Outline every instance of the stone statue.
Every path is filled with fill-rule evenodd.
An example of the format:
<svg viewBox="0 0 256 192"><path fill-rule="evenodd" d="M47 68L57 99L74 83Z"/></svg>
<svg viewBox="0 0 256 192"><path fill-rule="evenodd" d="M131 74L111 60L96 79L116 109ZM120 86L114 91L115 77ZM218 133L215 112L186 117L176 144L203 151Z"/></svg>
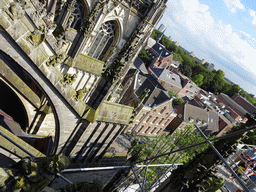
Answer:
<svg viewBox="0 0 256 192"><path fill-rule="evenodd" d="M66 30L65 28L66 31L70 28L72 23L74 20L74 16L70 16L66 25Z"/></svg>
<svg viewBox="0 0 256 192"><path fill-rule="evenodd" d="M23 8L26 5L24 4L22 8L22 4L17 2L13 2L11 3L10 4L10 5L8 9L6 8L3 9L9 16L12 20L20 19L24 16L25 12Z"/></svg>
<svg viewBox="0 0 256 192"><path fill-rule="evenodd" d="M59 64L63 62L65 58L64 54L60 54L58 55L50 56L48 61L46 63L47 66L52 66L53 65L54 67L55 64Z"/></svg>
<svg viewBox="0 0 256 192"><path fill-rule="evenodd" d="M64 84L70 84L76 81L77 75L75 74L68 74L64 75L64 76L63 80L62 80Z"/></svg>
<svg viewBox="0 0 256 192"><path fill-rule="evenodd" d="M45 25L41 25L39 28L32 32L31 33L27 38L27 39L32 45L37 46L43 42L45 40L46 36L47 30Z"/></svg>
<svg viewBox="0 0 256 192"><path fill-rule="evenodd" d="M22 159L22 160L8 168L0 168L0 191L14 191L35 192L40 191L48 185L55 178L57 173L69 166L69 161L67 157L62 154L58 155L50 155L46 157L27 157Z"/></svg>

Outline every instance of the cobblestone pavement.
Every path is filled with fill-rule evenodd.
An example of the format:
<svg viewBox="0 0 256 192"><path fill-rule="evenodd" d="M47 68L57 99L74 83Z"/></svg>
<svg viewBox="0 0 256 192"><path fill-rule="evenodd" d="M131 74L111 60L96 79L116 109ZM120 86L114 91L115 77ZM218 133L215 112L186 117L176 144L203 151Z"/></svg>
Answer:
<svg viewBox="0 0 256 192"><path fill-rule="evenodd" d="M131 145L131 143L135 138L135 137L131 135L129 134L122 134L124 133L120 134L117 138L113 143L108 151L109 152L113 152L114 149L117 153L127 153L127 152ZM144 141L149 140L151 139L146 137L140 136L136 136L136 138L140 140L142 142L146 142Z"/></svg>
<svg viewBox="0 0 256 192"><path fill-rule="evenodd" d="M117 138L113 143L109 149L108 152L113 152L115 150L116 153L127 153L128 150L131 145L131 143L133 139L131 136L127 136L127 135L120 134Z"/></svg>

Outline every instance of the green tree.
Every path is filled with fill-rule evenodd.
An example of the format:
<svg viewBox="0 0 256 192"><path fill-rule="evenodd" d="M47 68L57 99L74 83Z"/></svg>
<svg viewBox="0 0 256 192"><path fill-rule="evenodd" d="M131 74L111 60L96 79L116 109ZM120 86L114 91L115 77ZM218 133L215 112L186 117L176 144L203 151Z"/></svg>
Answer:
<svg viewBox="0 0 256 192"><path fill-rule="evenodd" d="M230 85L232 84L227 83L226 87L230 87L230 89L224 90L223 89L223 93L224 93L231 97L236 93L238 93L241 88L240 89L239 85L234 84L236 85Z"/></svg>
<svg viewBox="0 0 256 192"><path fill-rule="evenodd" d="M160 43L164 45L166 48L166 49L170 51L171 50L173 46L172 45L172 41L164 35L161 39Z"/></svg>
<svg viewBox="0 0 256 192"><path fill-rule="evenodd" d="M192 70L191 66L183 63L183 65L180 65L180 69L182 73L183 74L188 77L191 78L192 74Z"/></svg>
<svg viewBox="0 0 256 192"><path fill-rule="evenodd" d="M171 89L168 93L168 94L171 99L174 95L175 98L177 96Z"/></svg>
<svg viewBox="0 0 256 192"><path fill-rule="evenodd" d="M215 191L223 185L223 181L219 180L215 174L218 170L217 169L217 165L224 163L220 159L218 155L214 152L212 148L209 147L204 150L198 153L195 156L182 166L180 166L175 170L172 173L168 180L170 180L165 184L168 185L169 191L177 192L180 191ZM237 144L239 140L243 138L243 132L239 135L235 135L231 137L225 138L225 140L219 140L214 142L215 147L224 158L226 158L234 152ZM233 128L229 133L242 130L245 127L239 126Z"/></svg>
<svg viewBox="0 0 256 192"><path fill-rule="evenodd" d="M139 143L139 139L135 139L132 143L131 147L128 151L129 158L128 161L133 162L144 160L154 156L163 154L175 150L179 148L186 147L204 141L204 139L199 133L195 133L194 130L193 125L189 125L184 128L185 129L177 130L172 134L167 136L164 135L155 137L151 140L149 140L144 143ZM197 147L191 148L181 152L170 155L163 156L152 161L151 164L160 164L181 163L186 163L196 155L196 152L200 152L204 150L208 147L208 143ZM147 186L152 185L158 178L166 168L156 167L149 167L146 175L147 181ZM145 174L145 170L141 173ZM146 164L147 162L143 162Z"/></svg>
<svg viewBox="0 0 256 192"><path fill-rule="evenodd" d="M178 98L176 97L173 101L173 105L178 105L184 103L184 100L182 98Z"/></svg>
<svg viewBox="0 0 256 192"><path fill-rule="evenodd" d="M199 86L201 86L203 83L204 76L202 74L198 74L197 76L196 74L192 80Z"/></svg>
<svg viewBox="0 0 256 192"><path fill-rule="evenodd" d="M139 54L138 56L139 56L141 60L145 63L149 63L150 61L150 59L147 54L145 49L142 49Z"/></svg>
<svg viewBox="0 0 256 192"><path fill-rule="evenodd" d="M224 79L225 75L225 74L222 70L218 69L220 70L216 71L216 76L221 79Z"/></svg>
<svg viewBox="0 0 256 192"><path fill-rule="evenodd" d="M209 69L209 63L207 62L202 65L202 66L206 68L207 69Z"/></svg>
<svg viewBox="0 0 256 192"><path fill-rule="evenodd" d="M161 36L162 32L158 31L159 30L154 29L151 35L152 38L156 40Z"/></svg>
<svg viewBox="0 0 256 192"><path fill-rule="evenodd" d="M182 58L178 53L174 52L173 53L173 59L177 60L181 65L183 63L183 59Z"/></svg>

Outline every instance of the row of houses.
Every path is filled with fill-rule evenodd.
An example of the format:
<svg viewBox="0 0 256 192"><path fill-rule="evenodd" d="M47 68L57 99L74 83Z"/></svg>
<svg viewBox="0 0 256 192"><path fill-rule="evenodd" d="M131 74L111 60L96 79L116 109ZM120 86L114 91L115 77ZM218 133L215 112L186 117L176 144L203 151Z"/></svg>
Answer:
<svg viewBox="0 0 256 192"><path fill-rule="evenodd" d="M136 108L135 116L132 125L125 131L128 133L147 136L153 136L163 134L171 134L176 130L182 129L190 124L196 124L203 129L205 133L212 135L223 135L233 127L237 123L241 122L245 123L247 119L244 114L248 113L256 115L256 108L245 99L236 93L231 99L228 95L222 93L217 96L211 93L204 91L188 78L180 73L177 67L177 62L173 58L173 54L157 41L150 37L145 48L151 60L150 65L145 65L140 58L136 58L133 69L130 70L122 83L123 90L119 102L122 104L131 106ZM184 99L185 102L179 105L173 105L174 97L169 96L169 91L171 91L179 97ZM145 98L140 98L146 92Z"/></svg>

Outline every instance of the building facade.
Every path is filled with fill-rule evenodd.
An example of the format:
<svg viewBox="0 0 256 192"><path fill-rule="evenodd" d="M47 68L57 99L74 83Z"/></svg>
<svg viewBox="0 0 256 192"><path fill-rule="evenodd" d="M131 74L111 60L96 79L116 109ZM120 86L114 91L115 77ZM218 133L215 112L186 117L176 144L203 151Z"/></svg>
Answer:
<svg viewBox="0 0 256 192"><path fill-rule="evenodd" d="M248 101L238 93L235 94L231 97L236 103L240 105L249 113L254 116L256 115L256 107L254 106Z"/></svg>
<svg viewBox="0 0 256 192"><path fill-rule="evenodd" d="M178 105L174 106L174 109L177 115L169 124L166 129L170 132L168 133L171 134L175 131L184 129L186 126L195 124L199 127L204 130L205 133L214 134L219 131L219 122L218 115L219 114L214 111L201 108L184 102L183 104Z"/></svg>
<svg viewBox="0 0 256 192"><path fill-rule="evenodd" d="M143 45L162 16L166 8L166 0L148 1L134 1L126 0L122 1L112 0L108 1L102 0L97 1L91 0L43 1L35 0L18 2L10 0L0 2L0 29L1 55L0 60L1 80L11 87L23 102L24 110L28 120L27 124L28 132L35 134L42 132L41 125L46 124L45 120L49 116L49 122L54 122L54 126L49 130L44 130L46 134L51 130L54 134L54 147L51 153L58 153L62 152L76 163L80 162L82 166L96 159L100 159L111 144L129 123L133 108L108 101L109 95L115 93L127 71ZM25 106L27 101L31 105L30 108ZM29 111L36 111L38 112L30 115Z"/></svg>
<svg viewBox="0 0 256 192"><path fill-rule="evenodd" d="M155 78L149 74L142 74L135 70L130 70L127 76L123 81L124 91L120 103L123 104L127 104L134 107L136 112L133 122L126 131L133 134L139 135L150 136L160 135L168 124L176 115L172 107L172 99L170 99L167 92Z"/></svg>

